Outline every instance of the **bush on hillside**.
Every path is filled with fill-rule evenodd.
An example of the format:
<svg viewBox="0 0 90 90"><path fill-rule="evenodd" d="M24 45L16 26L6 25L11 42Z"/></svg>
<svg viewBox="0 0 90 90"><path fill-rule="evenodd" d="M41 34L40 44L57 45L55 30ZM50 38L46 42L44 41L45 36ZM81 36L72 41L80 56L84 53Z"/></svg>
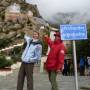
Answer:
<svg viewBox="0 0 90 90"><path fill-rule="evenodd" d="M13 63L13 61L11 60L6 59L6 57L4 55L0 55L0 68L10 67Z"/></svg>

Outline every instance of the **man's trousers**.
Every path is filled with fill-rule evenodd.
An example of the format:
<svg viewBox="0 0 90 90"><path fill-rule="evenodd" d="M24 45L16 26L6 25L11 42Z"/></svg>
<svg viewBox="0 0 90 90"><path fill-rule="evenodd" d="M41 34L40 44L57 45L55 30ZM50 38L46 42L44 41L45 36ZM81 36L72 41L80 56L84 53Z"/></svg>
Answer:
<svg viewBox="0 0 90 90"><path fill-rule="evenodd" d="M24 63L22 62L19 72L18 77L17 86L17 90L23 90L24 83L25 77L26 75L27 83L27 90L33 90L33 73L34 63Z"/></svg>
<svg viewBox="0 0 90 90"><path fill-rule="evenodd" d="M57 82L56 81L57 73L54 71L49 71L48 73L50 84L51 82L52 90L58 90Z"/></svg>

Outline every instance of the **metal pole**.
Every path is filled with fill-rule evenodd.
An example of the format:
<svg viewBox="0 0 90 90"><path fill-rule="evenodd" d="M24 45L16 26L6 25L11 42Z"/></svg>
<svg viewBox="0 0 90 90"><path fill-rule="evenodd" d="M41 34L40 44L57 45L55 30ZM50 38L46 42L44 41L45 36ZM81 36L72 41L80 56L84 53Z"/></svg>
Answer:
<svg viewBox="0 0 90 90"><path fill-rule="evenodd" d="M76 90L78 90L78 81L77 68L77 64L76 53L76 49L75 40L73 40L73 51L74 61L74 65L75 77L75 86Z"/></svg>

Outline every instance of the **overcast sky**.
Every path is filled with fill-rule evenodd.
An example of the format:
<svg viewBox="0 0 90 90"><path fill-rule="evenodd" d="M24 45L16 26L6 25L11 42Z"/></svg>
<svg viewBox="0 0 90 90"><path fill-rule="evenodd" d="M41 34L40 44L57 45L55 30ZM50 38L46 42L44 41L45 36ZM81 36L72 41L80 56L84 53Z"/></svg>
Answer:
<svg viewBox="0 0 90 90"><path fill-rule="evenodd" d="M85 20L87 16L88 20L89 19L90 19L88 16L90 15L90 0L25 0L29 3L37 4L40 14L45 18L43 19L49 20L53 19L53 15L55 15L55 14L60 12L61 13L77 12L84 13L89 14L87 15L86 15ZM81 14L80 18L82 16ZM86 14L83 15L84 16Z"/></svg>

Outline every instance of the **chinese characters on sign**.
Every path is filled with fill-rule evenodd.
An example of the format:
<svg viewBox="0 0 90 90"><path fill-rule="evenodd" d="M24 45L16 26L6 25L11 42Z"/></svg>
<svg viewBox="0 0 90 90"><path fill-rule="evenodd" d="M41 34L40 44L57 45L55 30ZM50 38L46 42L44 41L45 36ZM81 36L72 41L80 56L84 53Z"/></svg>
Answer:
<svg viewBox="0 0 90 90"><path fill-rule="evenodd" d="M87 31L86 24L81 24L75 25L77 24L73 25L69 24L70 25L65 24L67 25L60 25L61 39L64 40L74 40L87 39Z"/></svg>

